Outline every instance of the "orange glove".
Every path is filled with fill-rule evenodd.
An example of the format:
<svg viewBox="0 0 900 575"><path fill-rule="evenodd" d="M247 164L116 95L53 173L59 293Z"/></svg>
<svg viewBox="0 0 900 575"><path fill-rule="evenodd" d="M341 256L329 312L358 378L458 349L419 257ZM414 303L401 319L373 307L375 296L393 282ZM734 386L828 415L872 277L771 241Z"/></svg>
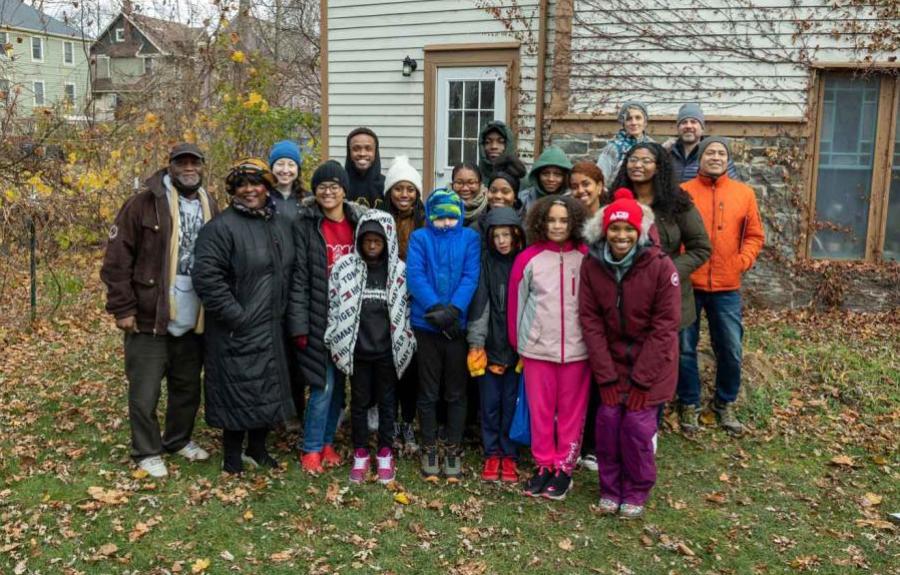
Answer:
<svg viewBox="0 0 900 575"><path fill-rule="evenodd" d="M493 374L499 376L504 374L507 368L505 366L497 364L488 364L487 370Z"/></svg>
<svg viewBox="0 0 900 575"><path fill-rule="evenodd" d="M515 370L517 374L521 374L524 370L524 366L523 359L520 357L516 366Z"/></svg>
<svg viewBox="0 0 900 575"><path fill-rule="evenodd" d="M484 348L471 348L467 357L467 364L470 375L473 377L484 376L487 365L487 356Z"/></svg>

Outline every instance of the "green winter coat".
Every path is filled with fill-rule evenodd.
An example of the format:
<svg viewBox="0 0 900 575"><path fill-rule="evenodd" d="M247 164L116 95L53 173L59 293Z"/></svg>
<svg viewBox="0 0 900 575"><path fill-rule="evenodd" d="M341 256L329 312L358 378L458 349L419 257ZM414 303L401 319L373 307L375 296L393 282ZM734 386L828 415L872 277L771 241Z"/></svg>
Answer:
<svg viewBox="0 0 900 575"><path fill-rule="evenodd" d="M712 251L712 245L699 212L692 203L688 209L671 215L663 214L654 210L660 247L672 260L679 274L682 304L681 323L679 328L683 329L696 321L696 311L690 274L708 260ZM683 244L685 251L680 250Z"/></svg>
<svg viewBox="0 0 900 575"><path fill-rule="evenodd" d="M550 166L559 167L565 172L563 186L559 194L566 193L568 186L568 176L573 166L563 150L559 147L555 146L551 146L543 152L533 166L529 174L527 179L529 186L519 192L519 198L527 211L535 201L547 195L547 193L541 188L538 176L539 172L544 168Z"/></svg>

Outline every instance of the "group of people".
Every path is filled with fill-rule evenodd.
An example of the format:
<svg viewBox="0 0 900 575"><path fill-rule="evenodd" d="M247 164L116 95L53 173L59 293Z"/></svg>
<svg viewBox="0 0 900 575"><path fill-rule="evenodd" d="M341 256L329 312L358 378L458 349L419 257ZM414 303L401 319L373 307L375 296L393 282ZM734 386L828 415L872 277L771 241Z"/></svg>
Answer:
<svg viewBox="0 0 900 575"><path fill-rule="evenodd" d="M205 158L198 146L181 143L170 150L169 164L147 180L144 190L127 200L112 226L101 275L108 288L107 309L123 332L133 459L153 477L166 476L165 451L196 462L210 457L191 437L203 389L207 425L222 430L223 470L278 466L265 445L272 428L301 419L299 458L302 470L315 474L343 463L334 440L349 389L351 482L366 482L373 473L382 484L394 480L399 447L418 448L422 478L457 483L463 475L462 448L467 421L480 420L484 481L519 482L520 445L510 437L515 418L525 424L535 468L522 490L528 496L562 500L571 489L573 471L580 459L598 470L601 512L639 518L656 478L655 445L662 407L677 395L678 420L685 433L699 430L700 394L697 348L701 312L706 312L717 363L716 392L709 404L724 429L739 434L743 428L732 410L740 385L742 335L740 281L763 247L763 231L753 190L737 181L727 140L702 136L706 121L698 104L685 104L677 117L678 137L660 146L647 135L647 106L626 101L619 116L622 127L597 159L571 163L559 147L546 148L528 172L518 157L514 133L499 120L484 125L479 138L479 162L455 165L449 185L424 193L421 174L401 155L382 173L378 135L364 127L349 133L345 165L329 159L314 169L309 192L301 184L302 153L293 141L277 142L266 161L250 158L235 163L224 181L230 205L222 211L203 185ZM166 378L168 398L164 433L160 432L155 410ZM369 419L377 412L377 435L372 442Z"/></svg>

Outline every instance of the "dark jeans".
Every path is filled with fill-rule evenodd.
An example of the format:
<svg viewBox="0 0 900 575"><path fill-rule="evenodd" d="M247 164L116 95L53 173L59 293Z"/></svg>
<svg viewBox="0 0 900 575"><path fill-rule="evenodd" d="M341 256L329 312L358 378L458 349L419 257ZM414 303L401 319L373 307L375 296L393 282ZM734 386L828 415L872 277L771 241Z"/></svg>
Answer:
<svg viewBox="0 0 900 575"><path fill-rule="evenodd" d="M378 408L378 448L391 447L395 417L395 394L398 381L392 357L390 355L378 360L370 361L354 358L353 374L351 378L351 432L354 449L367 448L369 435L367 415L369 407L374 403Z"/></svg>
<svg viewBox="0 0 900 575"><path fill-rule="evenodd" d="M437 405L439 398L443 398L447 406L447 419L446 423L448 442L451 446L460 446L466 419L467 398L466 393L469 377L466 361L469 347L464 336L449 341L444 335L416 329L415 333L418 350L419 384L418 404L423 447L431 447L436 444L437 426Z"/></svg>
<svg viewBox="0 0 900 575"><path fill-rule="evenodd" d="M694 293L697 313L696 322L680 331L680 361L677 394L680 404L699 406L701 387L697 357L697 346L699 338L701 311L706 312L712 347L716 358L716 399L724 404L736 401L740 387L742 356L742 339L743 333L741 296L739 291L715 292L704 292L695 289Z"/></svg>
<svg viewBox="0 0 900 575"><path fill-rule="evenodd" d="M403 375L398 384L396 393L395 412L404 423L408 424L412 424L415 420L417 405L418 377L418 362L416 353Z"/></svg>
<svg viewBox="0 0 900 575"><path fill-rule="evenodd" d="M480 379L480 397L482 438L485 456L517 457L517 445L508 437L515 410L516 401L518 396L518 375L513 367L509 367L503 375L497 375L488 371Z"/></svg>
<svg viewBox="0 0 900 575"><path fill-rule="evenodd" d="M129 419L132 438L131 456L136 460L161 454L163 450L170 452L178 451L190 441L201 398L201 372L203 361L202 337L192 332L181 336L129 333L124 335L125 370L128 381ZM161 438L157 412L163 380L165 377L168 397L165 419L165 431Z"/></svg>

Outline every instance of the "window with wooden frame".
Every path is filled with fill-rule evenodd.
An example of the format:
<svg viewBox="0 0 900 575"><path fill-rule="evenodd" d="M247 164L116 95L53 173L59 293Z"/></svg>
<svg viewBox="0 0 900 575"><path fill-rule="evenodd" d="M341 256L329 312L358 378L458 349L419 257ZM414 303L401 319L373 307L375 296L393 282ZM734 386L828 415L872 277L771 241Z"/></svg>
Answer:
<svg viewBox="0 0 900 575"><path fill-rule="evenodd" d="M862 71L848 70L824 70L819 73L817 88L817 119L814 132L811 192L812 226L809 249L810 256L817 259L880 261L900 261L900 109L900 76L875 70Z"/></svg>
<svg viewBox="0 0 900 575"><path fill-rule="evenodd" d="M74 65L74 46L73 42L67 41L62 41L63 51L63 63L66 65Z"/></svg>

